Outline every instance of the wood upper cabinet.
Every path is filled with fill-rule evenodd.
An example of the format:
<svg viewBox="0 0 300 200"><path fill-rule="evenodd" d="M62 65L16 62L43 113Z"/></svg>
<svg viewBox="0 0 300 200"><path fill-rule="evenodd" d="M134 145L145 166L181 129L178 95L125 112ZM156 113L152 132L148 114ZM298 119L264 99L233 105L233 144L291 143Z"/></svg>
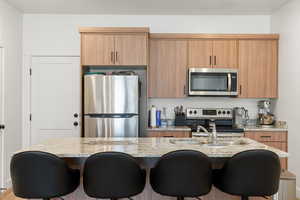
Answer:
<svg viewBox="0 0 300 200"><path fill-rule="evenodd" d="M278 80L277 76L278 71L277 67L278 51L278 40L239 40L239 71L240 89L240 93L239 97L248 98L278 98L278 93L277 89L278 85Z"/></svg>
<svg viewBox="0 0 300 200"><path fill-rule="evenodd" d="M148 96L154 98L178 98L185 97L187 69L187 41L183 40L173 40L155 39L151 39L150 42L150 62L148 74L149 85Z"/></svg>
<svg viewBox="0 0 300 200"><path fill-rule="evenodd" d="M212 46L212 40L190 40L188 43L189 52L188 50L189 55L188 64L189 67L201 67L208 68L212 67L212 55L213 51Z"/></svg>
<svg viewBox="0 0 300 200"><path fill-rule="evenodd" d="M214 68L237 68L238 60L238 55L237 57L238 52L237 47L237 41L235 40L214 40L213 43L213 61L212 63Z"/></svg>
<svg viewBox="0 0 300 200"><path fill-rule="evenodd" d="M237 68L238 59L237 54L237 40L223 40L220 39L216 40L189 40L189 60L188 65L189 67L220 68Z"/></svg>
<svg viewBox="0 0 300 200"><path fill-rule="evenodd" d="M115 55L116 53L115 64L118 65L147 65L147 38L146 34L138 34L134 35L119 35L115 36Z"/></svg>
<svg viewBox="0 0 300 200"><path fill-rule="evenodd" d="M114 63L114 36L112 35L103 34L89 33L85 33L87 34L82 34L81 39L81 59L82 65L113 65Z"/></svg>
<svg viewBox="0 0 300 200"><path fill-rule="evenodd" d="M95 33L81 33L81 53L82 65L87 66L99 66L104 65L125 66L143 66L147 65L148 44L148 34L144 33L128 34L117 34Z"/></svg>

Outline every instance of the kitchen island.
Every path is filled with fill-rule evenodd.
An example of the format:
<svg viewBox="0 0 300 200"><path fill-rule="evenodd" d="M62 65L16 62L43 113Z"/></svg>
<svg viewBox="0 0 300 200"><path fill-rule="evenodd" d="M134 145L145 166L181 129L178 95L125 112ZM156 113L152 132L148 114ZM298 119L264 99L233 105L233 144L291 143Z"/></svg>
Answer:
<svg viewBox="0 0 300 200"><path fill-rule="evenodd" d="M211 158L215 168L221 167L225 160L242 151L254 149L265 149L275 152L280 157L288 157L287 153L274 148L270 147L247 138L241 138L219 139L216 144L209 143L206 138L67 138L61 139L53 139L40 144L23 149L22 151L42 151L54 154L64 159L69 163L71 167L81 169L86 158L95 153L100 152L115 151L127 153L137 158L143 168L149 170L162 155L171 151L187 149L196 150L205 154ZM136 200L142 200L175 199L173 198L161 196L152 191L151 187L148 182L143 193L135 197ZM241 198L225 194L213 188L210 194L201 199L214 200L220 199L224 200L239 199ZM64 198L74 200L91 199L85 195L81 185L74 193L67 196Z"/></svg>

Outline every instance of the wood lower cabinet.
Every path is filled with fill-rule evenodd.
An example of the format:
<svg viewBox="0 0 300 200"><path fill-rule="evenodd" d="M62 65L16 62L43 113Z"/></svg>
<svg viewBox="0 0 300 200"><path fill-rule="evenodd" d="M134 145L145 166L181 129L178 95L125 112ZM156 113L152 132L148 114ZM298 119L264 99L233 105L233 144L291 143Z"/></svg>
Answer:
<svg viewBox="0 0 300 200"><path fill-rule="evenodd" d="M267 145L281 150L286 152L288 151L287 140L288 142L287 136L287 132L247 132L246 131L245 136L249 138L257 141ZM283 169L287 169L288 168L287 163L287 158L281 158L281 166Z"/></svg>
<svg viewBox="0 0 300 200"><path fill-rule="evenodd" d="M148 131L147 134L148 137L171 137L180 138L191 137L191 132L189 131Z"/></svg>
<svg viewBox="0 0 300 200"><path fill-rule="evenodd" d="M165 40L155 39L150 41L150 63L148 73L149 86L148 95L151 98L179 98L186 97L187 57L187 41L183 40Z"/></svg>
<svg viewBox="0 0 300 200"><path fill-rule="evenodd" d="M278 40L239 40L239 73L240 89L240 93L239 97L246 98L278 98L278 80L277 76L278 71L277 67L278 53Z"/></svg>

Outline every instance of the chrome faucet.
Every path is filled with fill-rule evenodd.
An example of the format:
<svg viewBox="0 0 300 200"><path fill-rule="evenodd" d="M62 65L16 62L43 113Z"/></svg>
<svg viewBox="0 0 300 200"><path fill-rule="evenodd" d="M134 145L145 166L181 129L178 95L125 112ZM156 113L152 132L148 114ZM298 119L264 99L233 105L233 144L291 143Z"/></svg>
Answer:
<svg viewBox="0 0 300 200"><path fill-rule="evenodd" d="M217 141L217 135L216 124L214 120L210 120L209 123L209 127L211 131L210 136L210 140L212 143L216 143Z"/></svg>
<svg viewBox="0 0 300 200"><path fill-rule="evenodd" d="M207 129L200 125L198 125L197 128L197 133L199 133L201 129L202 130L204 131L204 132L209 134L209 131Z"/></svg>

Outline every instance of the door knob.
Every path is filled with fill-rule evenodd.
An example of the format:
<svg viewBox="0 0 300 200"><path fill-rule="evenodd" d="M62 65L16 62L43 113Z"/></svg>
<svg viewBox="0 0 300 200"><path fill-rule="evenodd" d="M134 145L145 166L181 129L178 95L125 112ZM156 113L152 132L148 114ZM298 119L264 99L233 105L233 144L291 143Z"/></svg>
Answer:
<svg viewBox="0 0 300 200"><path fill-rule="evenodd" d="M78 113L75 113L74 116L76 118L79 116Z"/></svg>
<svg viewBox="0 0 300 200"><path fill-rule="evenodd" d="M1 124L0 126L0 130L5 129L5 125Z"/></svg>
<svg viewBox="0 0 300 200"><path fill-rule="evenodd" d="M73 124L74 126L78 126L80 124L78 122L74 122Z"/></svg>

